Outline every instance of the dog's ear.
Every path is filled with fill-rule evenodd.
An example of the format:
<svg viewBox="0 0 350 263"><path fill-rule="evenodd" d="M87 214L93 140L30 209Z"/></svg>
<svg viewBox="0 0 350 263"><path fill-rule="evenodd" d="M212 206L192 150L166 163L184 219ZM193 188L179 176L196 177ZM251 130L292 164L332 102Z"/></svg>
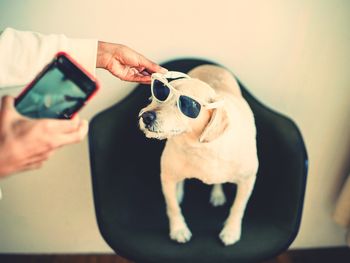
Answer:
<svg viewBox="0 0 350 263"><path fill-rule="evenodd" d="M207 143L212 141L216 139L224 133L224 132L227 128L229 124L229 120L225 107L220 107L213 110L211 118L207 125L200 136L199 141L202 143Z"/></svg>

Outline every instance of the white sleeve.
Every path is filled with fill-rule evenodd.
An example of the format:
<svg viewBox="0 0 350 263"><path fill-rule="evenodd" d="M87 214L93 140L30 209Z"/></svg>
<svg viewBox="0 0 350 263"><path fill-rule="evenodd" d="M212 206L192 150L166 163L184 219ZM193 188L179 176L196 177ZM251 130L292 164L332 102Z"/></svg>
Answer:
<svg viewBox="0 0 350 263"><path fill-rule="evenodd" d="M26 31L20 31L10 28L6 28L0 35L0 87L7 87L24 85L30 82L53 58L56 53L60 51L64 51L71 55L74 59L93 75L95 75L97 48L97 39L70 39L63 35L45 35L38 33Z"/></svg>

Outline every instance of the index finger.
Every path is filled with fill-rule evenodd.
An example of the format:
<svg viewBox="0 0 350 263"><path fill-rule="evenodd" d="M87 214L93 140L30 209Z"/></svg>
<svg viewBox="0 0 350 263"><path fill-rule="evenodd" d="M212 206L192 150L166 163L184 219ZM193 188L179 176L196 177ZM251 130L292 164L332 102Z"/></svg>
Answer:
<svg viewBox="0 0 350 263"><path fill-rule="evenodd" d="M60 147L69 144L77 143L81 141L86 135L88 132L88 122L85 120L81 120L78 127L78 129L70 133L65 133L57 134L53 139L53 144L55 148L58 147Z"/></svg>
<svg viewBox="0 0 350 263"><path fill-rule="evenodd" d="M58 119L60 120L54 119L44 119L38 120L40 126L41 124L42 128L50 132L61 133L69 133L74 132L78 129L81 122L79 118L75 118L71 120Z"/></svg>
<svg viewBox="0 0 350 263"><path fill-rule="evenodd" d="M153 73L155 72L162 73L166 73L168 70L162 67L156 63L148 59L141 55L140 56L140 66L145 67L149 73Z"/></svg>

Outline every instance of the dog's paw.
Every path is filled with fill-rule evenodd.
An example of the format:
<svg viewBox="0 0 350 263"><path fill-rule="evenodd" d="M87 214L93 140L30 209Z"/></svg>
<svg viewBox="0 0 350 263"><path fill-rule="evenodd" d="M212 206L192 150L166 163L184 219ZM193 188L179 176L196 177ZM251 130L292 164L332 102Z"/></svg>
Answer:
<svg viewBox="0 0 350 263"><path fill-rule="evenodd" d="M178 242L179 243L184 243L188 242L191 238L192 234L191 232L185 224L184 226L183 226L179 228L172 229L170 232L170 238L173 240Z"/></svg>
<svg viewBox="0 0 350 263"><path fill-rule="evenodd" d="M234 228L228 227L225 226L220 233L219 236L221 240L225 246L232 245L239 241L240 239L241 233L240 229L236 230Z"/></svg>
<svg viewBox="0 0 350 263"><path fill-rule="evenodd" d="M221 188L221 190L212 189L214 190L211 191L210 202L212 205L212 206L216 207L224 205L226 201L226 198L224 193Z"/></svg>

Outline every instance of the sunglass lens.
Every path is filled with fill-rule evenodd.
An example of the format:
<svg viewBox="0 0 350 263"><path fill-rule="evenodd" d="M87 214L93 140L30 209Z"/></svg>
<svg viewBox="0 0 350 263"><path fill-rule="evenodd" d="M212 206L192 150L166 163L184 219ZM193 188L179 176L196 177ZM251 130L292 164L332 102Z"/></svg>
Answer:
<svg viewBox="0 0 350 263"><path fill-rule="evenodd" d="M160 81L158 80L154 80L153 85L153 94L157 100L158 99L160 101L165 101L168 97L170 93L170 89Z"/></svg>
<svg viewBox="0 0 350 263"><path fill-rule="evenodd" d="M197 118L199 114L201 109L201 105L196 101L189 97L182 95L179 98L179 106L181 110L182 113L188 117L193 118Z"/></svg>

